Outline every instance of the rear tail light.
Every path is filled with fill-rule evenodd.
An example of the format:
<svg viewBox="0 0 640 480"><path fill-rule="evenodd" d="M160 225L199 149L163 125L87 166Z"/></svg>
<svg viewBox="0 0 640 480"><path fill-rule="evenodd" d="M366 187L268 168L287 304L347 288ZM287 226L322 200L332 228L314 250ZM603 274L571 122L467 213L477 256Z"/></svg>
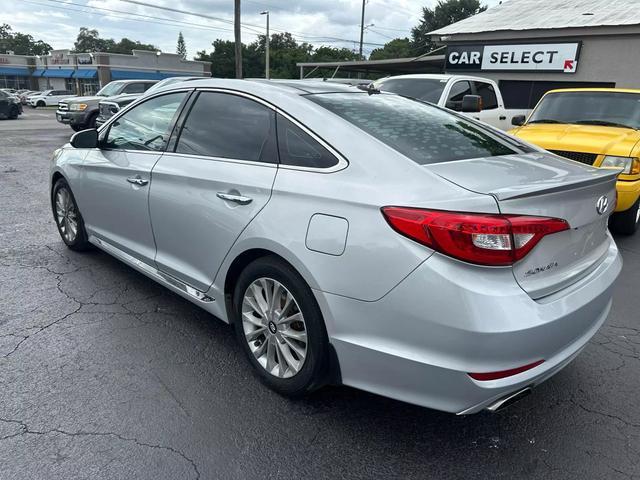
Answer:
<svg viewBox="0 0 640 480"><path fill-rule="evenodd" d="M544 362L544 360L538 360L538 361L519 367L507 370L493 372L477 373L468 373L469 376L475 380L480 381L487 381L500 379L516 375L532 369L538 366Z"/></svg>
<svg viewBox="0 0 640 480"><path fill-rule="evenodd" d="M390 226L399 233L411 239L446 255L475 264L495 266L504 266L511 265L526 256L544 236L569 229L569 225L565 220L552 218L515 215L499 215L452 212L402 207L383 207L382 212Z"/></svg>

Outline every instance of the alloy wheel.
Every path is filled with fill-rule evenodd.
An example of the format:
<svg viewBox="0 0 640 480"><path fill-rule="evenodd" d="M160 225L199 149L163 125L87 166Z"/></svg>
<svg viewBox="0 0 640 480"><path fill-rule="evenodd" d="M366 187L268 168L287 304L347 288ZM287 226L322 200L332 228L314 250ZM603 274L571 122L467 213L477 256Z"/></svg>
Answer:
<svg viewBox="0 0 640 480"><path fill-rule="evenodd" d="M68 189L63 187L56 192L55 207L56 219L60 230L64 238L68 243L72 243L75 241L78 231L78 224L77 211L74 202Z"/></svg>
<svg viewBox="0 0 640 480"><path fill-rule="evenodd" d="M296 300L287 288L276 280L267 277L257 279L246 289L242 303L242 323L244 334L250 350L258 362L267 372L279 378L289 378L297 374L303 367L307 353L307 330L303 315Z"/></svg>

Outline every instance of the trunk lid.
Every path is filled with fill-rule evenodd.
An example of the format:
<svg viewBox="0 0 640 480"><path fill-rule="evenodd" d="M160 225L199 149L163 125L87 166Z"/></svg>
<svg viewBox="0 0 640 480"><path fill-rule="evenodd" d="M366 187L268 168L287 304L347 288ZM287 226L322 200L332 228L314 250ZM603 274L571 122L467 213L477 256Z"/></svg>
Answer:
<svg viewBox="0 0 640 480"><path fill-rule="evenodd" d="M540 298L562 289L584 277L603 260L612 240L608 234L607 225L609 215L613 212L616 197L615 188L618 170L603 169L587 166L546 153L528 154L474 159L427 165L429 170L459 186L475 192L491 195L496 199L501 213L550 217L565 219L569 224L571 229L544 237L529 254L513 266L514 277L519 284L532 298ZM600 213L596 205L602 197L606 197L607 208Z"/></svg>

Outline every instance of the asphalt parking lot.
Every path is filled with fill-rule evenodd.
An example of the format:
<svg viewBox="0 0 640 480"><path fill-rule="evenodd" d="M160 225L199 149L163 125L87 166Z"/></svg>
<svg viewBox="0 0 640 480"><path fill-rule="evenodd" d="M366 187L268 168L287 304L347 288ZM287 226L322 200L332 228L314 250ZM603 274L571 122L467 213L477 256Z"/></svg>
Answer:
<svg viewBox="0 0 640 480"><path fill-rule="evenodd" d="M0 121L0 450L0 479L152 479L377 478L434 479L462 478L619 479L640 478L640 237L617 238L625 261L609 320L582 354L570 366L515 405L499 413L461 417L432 411L343 387L326 388L306 399L293 401L281 397L262 386L246 364L228 326L100 251L78 254L67 249L58 237L49 206L48 164L53 150L68 140L72 130L56 123L53 110L27 110L18 121Z"/></svg>

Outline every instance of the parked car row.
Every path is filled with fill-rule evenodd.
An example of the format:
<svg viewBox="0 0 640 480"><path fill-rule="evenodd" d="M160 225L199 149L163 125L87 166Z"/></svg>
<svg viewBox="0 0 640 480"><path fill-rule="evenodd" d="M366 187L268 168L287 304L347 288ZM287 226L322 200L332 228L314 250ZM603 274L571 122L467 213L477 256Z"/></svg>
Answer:
<svg viewBox="0 0 640 480"><path fill-rule="evenodd" d="M233 326L247 360L266 385L285 395L302 395L329 383L340 383L427 407L463 414L498 410L520 398L571 362L601 327L611 309L613 285L621 270L621 257L606 224L616 205L616 181L627 163L611 160L611 168L598 168L555 155L445 106L477 105L485 86L469 83L471 93L451 98L451 78L443 78L436 105L373 88L301 81L198 80L156 88L112 116L101 128L81 131L53 155L50 176L50 194L55 221L62 241L74 251L96 246Z"/></svg>
<svg viewBox="0 0 640 480"><path fill-rule="evenodd" d="M10 89L0 89L0 118L11 119L16 119L23 113L22 105L19 100L17 96L6 91Z"/></svg>

